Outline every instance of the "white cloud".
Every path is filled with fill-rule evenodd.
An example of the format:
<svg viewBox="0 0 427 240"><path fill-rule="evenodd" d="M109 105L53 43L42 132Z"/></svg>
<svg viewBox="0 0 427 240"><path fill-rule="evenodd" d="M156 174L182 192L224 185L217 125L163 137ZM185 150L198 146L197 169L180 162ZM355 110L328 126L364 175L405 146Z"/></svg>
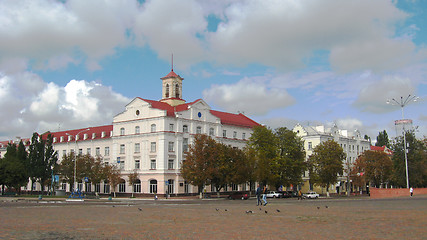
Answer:
<svg viewBox="0 0 427 240"><path fill-rule="evenodd" d="M249 115L263 115L274 109L284 108L295 103L294 98L288 94L286 90L282 89L269 89L264 85L248 79L244 79L235 84L214 85L209 89L202 92L205 100L214 104L230 112L244 112Z"/></svg>
<svg viewBox="0 0 427 240"><path fill-rule="evenodd" d="M72 80L64 87L59 86L54 83L46 83L41 78L34 74L26 72L13 75L0 75L0 97L2 98L0 116L0 139L11 139L16 136L29 137L33 131L57 131L59 125L68 128L74 128L109 124L114 115L122 111L125 104L131 100L113 91L110 87L104 86L98 83L81 80Z"/></svg>

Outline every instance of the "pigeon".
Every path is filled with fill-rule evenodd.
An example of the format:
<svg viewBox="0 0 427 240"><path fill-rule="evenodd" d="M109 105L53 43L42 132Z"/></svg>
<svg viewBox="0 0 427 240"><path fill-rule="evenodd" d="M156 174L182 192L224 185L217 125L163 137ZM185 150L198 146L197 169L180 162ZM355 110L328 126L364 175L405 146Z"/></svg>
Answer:
<svg viewBox="0 0 427 240"><path fill-rule="evenodd" d="M275 210L278 212L280 212L280 210L278 209Z"/></svg>
<svg viewBox="0 0 427 240"><path fill-rule="evenodd" d="M263 208L259 208L260 212L262 209Z"/></svg>
<svg viewBox="0 0 427 240"><path fill-rule="evenodd" d="M113 204L112 207L115 207Z"/></svg>
<svg viewBox="0 0 427 240"><path fill-rule="evenodd" d="M266 215L268 212L269 211L265 211Z"/></svg>
<svg viewBox="0 0 427 240"><path fill-rule="evenodd" d="M328 208L327 204L325 207L326 208Z"/></svg>
<svg viewBox="0 0 427 240"><path fill-rule="evenodd" d="M317 208L318 209L320 209L319 205Z"/></svg>
<svg viewBox="0 0 427 240"><path fill-rule="evenodd" d="M228 211L226 208L225 211Z"/></svg>
<svg viewBox="0 0 427 240"><path fill-rule="evenodd" d="M219 211L218 207L217 209L216 207L216 211Z"/></svg>
<svg viewBox="0 0 427 240"><path fill-rule="evenodd" d="M245 212L248 214L251 213L252 215L253 211L249 210Z"/></svg>
<svg viewBox="0 0 427 240"><path fill-rule="evenodd" d="M137 209L140 211L142 211L142 209L140 208Z"/></svg>

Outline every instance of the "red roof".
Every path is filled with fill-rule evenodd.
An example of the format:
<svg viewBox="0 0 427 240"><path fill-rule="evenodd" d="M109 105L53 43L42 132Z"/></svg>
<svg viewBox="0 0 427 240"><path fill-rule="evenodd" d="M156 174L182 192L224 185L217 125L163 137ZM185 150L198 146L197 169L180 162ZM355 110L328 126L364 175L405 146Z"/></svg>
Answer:
<svg viewBox="0 0 427 240"><path fill-rule="evenodd" d="M372 146L369 148L373 151L385 152L386 154L391 155L393 154L393 151L389 149L385 146Z"/></svg>
<svg viewBox="0 0 427 240"><path fill-rule="evenodd" d="M160 79L162 79L163 80L169 78L181 78L179 79L183 80L183 78L176 74L173 70L173 68L170 73L164 77Z"/></svg>
<svg viewBox="0 0 427 240"><path fill-rule="evenodd" d="M72 135L72 139L73 143L75 140L75 136L79 133L79 139L76 141L84 141L84 134L87 134L87 139L85 140L106 139L111 138L110 132L113 130L113 125L104 125L106 126L88 127L90 128L76 129L58 132L51 132L52 136L57 138L56 142L54 143L60 143L60 137L64 137L64 141L62 142L67 142L68 140L68 135ZM43 134L43 139L45 139L46 138L48 134ZM103 138L102 136L102 132L104 132L105 136ZM95 134L95 136L93 139L93 134ZM90 130L85 130L88 129Z"/></svg>

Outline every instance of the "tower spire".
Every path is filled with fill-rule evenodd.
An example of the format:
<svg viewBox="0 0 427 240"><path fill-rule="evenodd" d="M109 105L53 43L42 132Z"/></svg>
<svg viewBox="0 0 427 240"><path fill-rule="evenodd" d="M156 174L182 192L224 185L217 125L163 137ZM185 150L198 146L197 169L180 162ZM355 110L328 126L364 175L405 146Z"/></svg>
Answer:
<svg viewBox="0 0 427 240"><path fill-rule="evenodd" d="M172 52L171 63L171 71L173 71L173 54Z"/></svg>

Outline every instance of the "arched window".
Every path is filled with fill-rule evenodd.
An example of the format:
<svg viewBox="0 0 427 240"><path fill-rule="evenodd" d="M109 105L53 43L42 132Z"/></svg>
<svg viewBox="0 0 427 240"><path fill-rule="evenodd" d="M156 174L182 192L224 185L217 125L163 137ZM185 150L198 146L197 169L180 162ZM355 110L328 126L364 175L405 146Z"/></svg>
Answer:
<svg viewBox="0 0 427 240"><path fill-rule="evenodd" d="M188 126L187 125L183 125L183 131L184 133L188 132Z"/></svg>
<svg viewBox="0 0 427 240"><path fill-rule="evenodd" d="M126 183L124 179L120 179L119 186L119 192L125 192L126 188L125 190L126 186Z"/></svg>
<svg viewBox="0 0 427 240"><path fill-rule="evenodd" d="M156 132L156 124L152 124L151 127L151 132Z"/></svg>
<svg viewBox="0 0 427 240"><path fill-rule="evenodd" d="M179 86L177 83L175 87L175 92L176 98L180 98L179 90Z"/></svg>
<svg viewBox="0 0 427 240"><path fill-rule="evenodd" d="M157 193L157 180L150 180L150 193Z"/></svg>
<svg viewBox="0 0 427 240"><path fill-rule="evenodd" d="M166 98L169 98L169 84L166 84L165 95Z"/></svg>
<svg viewBox="0 0 427 240"><path fill-rule="evenodd" d="M172 179L168 179L168 189L167 187L168 191L168 194L173 194L174 192L174 180Z"/></svg>
<svg viewBox="0 0 427 240"><path fill-rule="evenodd" d="M125 135L125 128L120 128L120 135Z"/></svg>
<svg viewBox="0 0 427 240"><path fill-rule="evenodd" d="M134 184L133 191L136 193L140 193L141 191L141 181L138 179L137 179Z"/></svg>
<svg viewBox="0 0 427 240"><path fill-rule="evenodd" d="M141 127L137 126L135 128L135 134L139 134L140 132L140 128Z"/></svg>

